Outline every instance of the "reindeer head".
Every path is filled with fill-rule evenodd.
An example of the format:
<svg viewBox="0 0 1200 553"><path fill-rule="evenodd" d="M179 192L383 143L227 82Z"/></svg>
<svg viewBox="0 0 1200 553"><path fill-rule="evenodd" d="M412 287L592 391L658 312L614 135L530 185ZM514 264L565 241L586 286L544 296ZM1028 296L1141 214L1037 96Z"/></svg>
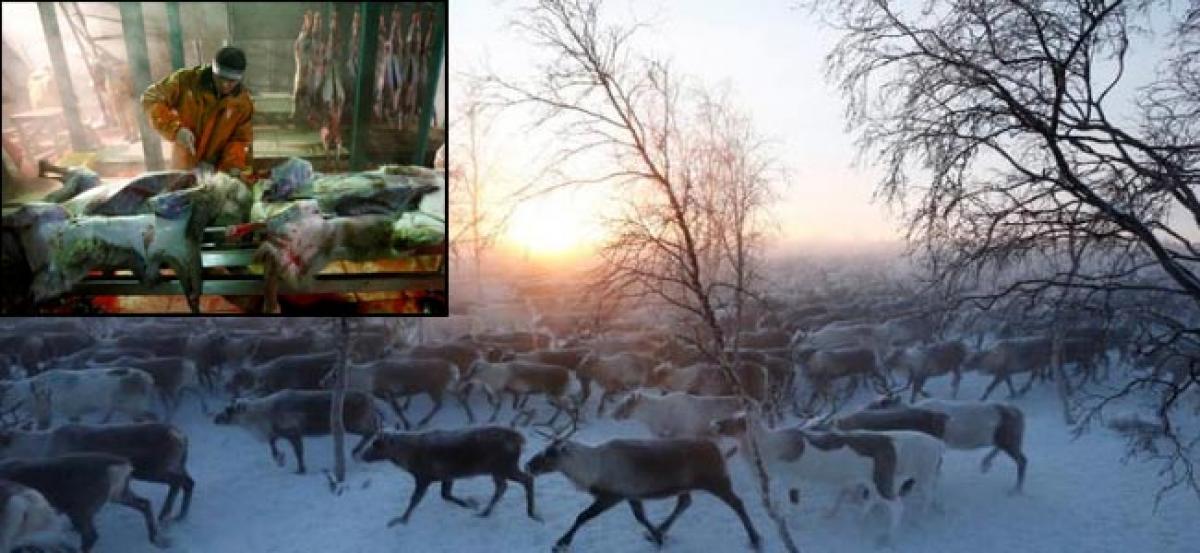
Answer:
<svg viewBox="0 0 1200 553"><path fill-rule="evenodd" d="M633 413L643 401L643 395L636 391L629 394L627 398L619 404L612 414L612 417L616 420L625 420L631 417Z"/></svg>
<svg viewBox="0 0 1200 553"><path fill-rule="evenodd" d="M545 432L539 429L535 429L535 433L547 439L549 443L545 449L530 459L526 466L526 471L535 475L556 471L560 469L562 461L569 457L576 444L569 440L578 430L578 415L571 417L570 423L560 428L552 428L552 433Z"/></svg>
<svg viewBox="0 0 1200 553"><path fill-rule="evenodd" d="M749 426L749 419L748 414L744 411L738 411L729 417L716 420L710 423L710 428L712 432L720 436L731 437L739 437L745 434Z"/></svg>
<svg viewBox="0 0 1200 553"><path fill-rule="evenodd" d="M896 391L889 390L888 392L880 395L874 400L867 404L866 409L888 409L902 406L903 401L899 393Z"/></svg>
<svg viewBox="0 0 1200 553"><path fill-rule="evenodd" d="M215 416L214 423L220 425L227 425L234 424L241 415L246 412L247 407L245 401L240 399L236 399L220 413Z"/></svg>
<svg viewBox="0 0 1200 553"><path fill-rule="evenodd" d="M374 462L391 459L396 449L393 445L393 436L386 432L381 432L372 438L368 445L364 447L359 455L359 459L364 462Z"/></svg>
<svg viewBox="0 0 1200 553"><path fill-rule="evenodd" d="M232 375L226 385L226 390L230 393L235 396L239 395L242 390L251 388L256 384L254 375L251 371L244 369L238 369Z"/></svg>

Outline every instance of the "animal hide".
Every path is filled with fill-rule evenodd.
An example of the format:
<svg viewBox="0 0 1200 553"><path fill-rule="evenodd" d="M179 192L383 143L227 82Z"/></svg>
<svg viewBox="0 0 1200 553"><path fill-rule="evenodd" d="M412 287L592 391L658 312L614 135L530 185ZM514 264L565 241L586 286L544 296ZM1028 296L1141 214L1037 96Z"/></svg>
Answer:
<svg viewBox="0 0 1200 553"><path fill-rule="evenodd" d="M51 192L44 197L43 202L60 203L75 197L79 194L97 187L100 183L98 174L84 167L74 167L67 170L62 179L63 184L62 188Z"/></svg>
<svg viewBox="0 0 1200 553"><path fill-rule="evenodd" d="M55 204L32 203L22 207L4 225L16 228L33 277L31 289L34 300L38 302L54 298L67 292L93 269L130 269L143 283L150 284L157 281L160 267L166 265L173 269L179 279L193 312L198 312L201 273L199 241L188 237L187 231L193 208L186 197L159 196L150 200L151 213L122 216L85 216L73 218L63 206Z"/></svg>
<svg viewBox="0 0 1200 553"><path fill-rule="evenodd" d="M160 171L144 173L125 183L108 186L99 186L81 193L62 204L74 216L93 215L122 216L149 213L147 199L158 194L193 187L197 182L197 173L189 171Z"/></svg>

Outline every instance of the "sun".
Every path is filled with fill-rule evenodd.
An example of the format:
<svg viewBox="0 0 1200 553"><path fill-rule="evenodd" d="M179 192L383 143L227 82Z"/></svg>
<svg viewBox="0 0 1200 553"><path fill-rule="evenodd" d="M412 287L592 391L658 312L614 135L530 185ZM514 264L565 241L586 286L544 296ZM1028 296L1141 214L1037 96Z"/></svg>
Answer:
<svg viewBox="0 0 1200 553"><path fill-rule="evenodd" d="M506 237L510 245L531 256L546 257L559 257L577 253L595 245L598 239L598 229L590 203L582 201L567 194L555 194L523 201L515 210L509 220Z"/></svg>

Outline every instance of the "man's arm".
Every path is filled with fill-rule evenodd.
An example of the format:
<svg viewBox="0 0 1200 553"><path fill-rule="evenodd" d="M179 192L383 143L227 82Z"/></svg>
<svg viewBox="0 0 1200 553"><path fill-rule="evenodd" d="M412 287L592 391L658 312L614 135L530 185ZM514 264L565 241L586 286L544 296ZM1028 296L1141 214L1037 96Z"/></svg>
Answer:
<svg viewBox="0 0 1200 553"><path fill-rule="evenodd" d="M226 171L232 169L238 169L245 173L249 172L251 159L249 151L253 140L253 128L252 124L253 112L253 103L223 149L221 157L217 167L218 171Z"/></svg>
<svg viewBox="0 0 1200 553"><path fill-rule="evenodd" d="M173 141L181 124L176 108L178 102L181 89L179 81L180 72L176 72L148 87L141 97L141 103L150 123L165 139Z"/></svg>

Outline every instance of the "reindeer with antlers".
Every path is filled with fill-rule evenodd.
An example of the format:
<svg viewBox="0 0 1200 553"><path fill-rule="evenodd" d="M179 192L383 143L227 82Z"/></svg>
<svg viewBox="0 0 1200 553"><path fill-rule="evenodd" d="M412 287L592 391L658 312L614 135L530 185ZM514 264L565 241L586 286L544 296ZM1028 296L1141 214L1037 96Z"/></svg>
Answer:
<svg viewBox="0 0 1200 553"><path fill-rule="evenodd" d="M702 490L711 493L735 511L744 526L753 547L757 550L762 543L739 497L734 493L724 458L717 446L712 441L687 439L649 440L616 439L592 446L568 439L577 431L577 421L572 421L569 432L558 428L553 435L538 432L551 440L549 445L527 463L526 470L534 476L551 472L561 472L578 487L591 493L594 498L593 503L578 515L573 525L556 543L554 552L564 551L582 525L622 501L628 501L635 518L648 530L648 539L661 546L668 530L677 518L691 503L691 491ZM651 524L646 517L642 501L677 497L677 503L670 515L658 526Z"/></svg>

